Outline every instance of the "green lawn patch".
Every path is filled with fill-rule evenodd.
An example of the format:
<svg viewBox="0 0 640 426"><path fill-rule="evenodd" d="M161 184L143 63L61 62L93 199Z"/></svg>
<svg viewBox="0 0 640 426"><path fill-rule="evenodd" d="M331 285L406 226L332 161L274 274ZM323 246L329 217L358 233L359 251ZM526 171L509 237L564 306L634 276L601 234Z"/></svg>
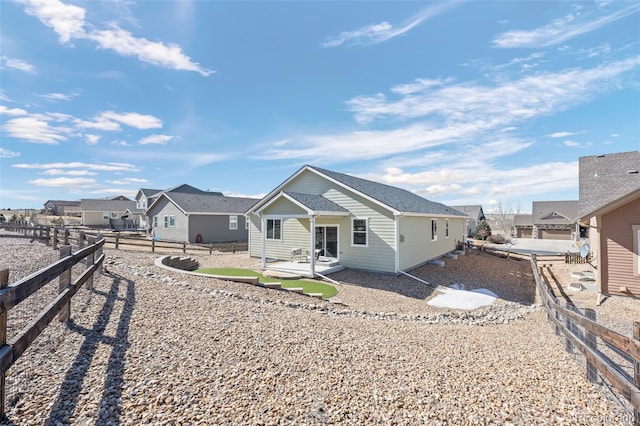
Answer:
<svg viewBox="0 0 640 426"><path fill-rule="evenodd" d="M305 280L295 279L285 279L266 277L258 272L246 269L236 268L201 268L194 271L200 273L213 275L251 277L259 277L260 282L266 283L275 282L281 282L282 288L303 288L303 293L321 293L325 299L332 297L337 293L337 289L330 285L323 283Z"/></svg>

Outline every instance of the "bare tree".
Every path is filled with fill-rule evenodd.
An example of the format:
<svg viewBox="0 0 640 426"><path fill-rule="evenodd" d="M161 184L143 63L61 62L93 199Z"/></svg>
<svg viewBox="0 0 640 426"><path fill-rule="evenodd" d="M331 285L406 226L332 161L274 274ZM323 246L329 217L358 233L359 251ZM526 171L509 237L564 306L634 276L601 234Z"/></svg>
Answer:
<svg viewBox="0 0 640 426"><path fill-rule="evenodd" d="M522 209L519 201L514 203L508 200L504 201L499 200L494 204L492 209L496 219L496 233L500 233L508 237L513 235L514 229L514 214L521 214Z"/></svg>

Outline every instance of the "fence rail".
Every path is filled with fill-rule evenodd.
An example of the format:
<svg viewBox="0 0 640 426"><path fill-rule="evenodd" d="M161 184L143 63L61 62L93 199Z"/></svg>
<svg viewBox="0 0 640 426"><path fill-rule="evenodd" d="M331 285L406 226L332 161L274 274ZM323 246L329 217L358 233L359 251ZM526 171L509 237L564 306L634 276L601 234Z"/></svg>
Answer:
<svg viewBox="0 0 640 426"><path fill-rule="evenodd" d="M531 265L538 291L547 312L548 320L554 324L556 333L565 337L565 346L570 352L574 347L585 356L587 363L587 378L593 382L597 381L597 373L617 390L632 405L634 417L634 425L640 426L640 322L634 322L634 330L633 337L626 336L597 323L594 309L585 309L584 315L575 308L561 305L549 286L542 277L538 268L536 254L531 254ZM624 369L598 350L598 338L607 346L612 347L615 352L621 352L626 360L631 360L633 365L633 375L625 373Z"/></svg>
<svg viewBox="0 0 640 426"><path fill-rule="evenodd" d="M53 264L13 284L9 284L9 270L0 270L0 417L5 415L5 398L6 392L5 379L7 370L12 366L50 323L58 316L61 321L66 322L70 319L70 302L75 293L86 283L88 288L93 287L93 274L102 267L105 256L102 252L105 241L102 237L88 237L89 245L72 254L70 246L64 246L60 248L61 259ZM16 335L8 339L7 332L7 315L10 310L26 300L47 284L57 278L59 279L59 293L33 320ZM71 283L71 271L72 267L84 261L86 269Z"/></svg>

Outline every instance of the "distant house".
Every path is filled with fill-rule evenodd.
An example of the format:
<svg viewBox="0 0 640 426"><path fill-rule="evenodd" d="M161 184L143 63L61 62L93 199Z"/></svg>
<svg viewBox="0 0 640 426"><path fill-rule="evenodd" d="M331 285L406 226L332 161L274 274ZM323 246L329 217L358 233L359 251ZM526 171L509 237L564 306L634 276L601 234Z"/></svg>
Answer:
<svg viewBox="0 0 640 426"><path fill-rule="evenodd" d="M572 200L568 201L536 201L532 202L532 215L514 215L514 225L516 229L516 236L520 238L546 239L565 240L576 240L582 237L586 237L586 229L578 224L578 200Z"/></svg>
<svg viewBox="0 0 640 426"><path fill-rule="evenodd" d="M471 237L475 234L476 229L479 222L486 220L485 214L481 205L471 205L467 206L449 206L463 213L468 217L467 222L467 227L466 236Z"/></svg>
<svg viewBox="0 0 640 426"><path fill-rule="evenodd" d="M151 224L148 218L145 213L148 208L153 202L155 200L154 196L160 194L162 190L154 189L140 188L137 193L135 198L136 202L136 209L142 211L140 223L140 228L150 232L151 228Z"/></svg>
<svg viewBox="0 0 640 426"><path fill-rule="evenodd" d="M464 238L466 231L464 214L442 204L430 201L406 190L313 166L305 165L246 212L250 220L249 256L261 258L262 266L266 267L266 259L291 261L293 255L302 254L302 262L308 262L308 276L316 276L316 263L329 262L355 269L397 274L421 265L456 249L456 243Z"/></svg>
<svg viewBox="0 0 640 426"><path fill-rule="evenodd" d="M222 193L202 191L187 185L165 191L154 197L154 201L144 214L151 220L152 233L153 237L160 240L181 242L202 243L236 241L248 241L248 226L245 219L244 212L257 202L255 198L226 197Z"/></svg>
<svg viewBox="0 0 640 426"><path fill-rule="evenodd" d="M81 224L86 226L111 228L120 229L137 229L139 225L141 215L140 212L136 212L136 202L125 198L124 200L117 196L116 199L83 199L80 201L81 215Z"/></svg>
<svg viewBox="0 0 640 426"><path fill-rule="evenodd" d="M589 238L591 250L595 256L596 270L596 282L600 293L606 295L619 295L640 297L640 151L583 157L579 159L579 213L582 221L589 224Z"/></svg>
<svg viewBox="0 0 640 426"><path fill-rule="evenodd" d="M52 215L61 216L68 215L66 214L70 209L70 207L74 208L74 212L77 212L77 210L80 206L81 202L79 201L52 200L51 200L48 200L44 205L44 213Z"/></svg>

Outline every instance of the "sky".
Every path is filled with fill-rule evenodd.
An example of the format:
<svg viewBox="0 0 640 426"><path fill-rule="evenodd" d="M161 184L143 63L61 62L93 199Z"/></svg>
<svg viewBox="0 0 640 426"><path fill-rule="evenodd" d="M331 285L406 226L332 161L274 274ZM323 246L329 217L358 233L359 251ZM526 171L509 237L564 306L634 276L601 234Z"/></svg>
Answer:
<svg viewBox="0 0 640 426"><path fill-rule="evenodd" d="M262 197L307 164L405 188L428 199L450 205L482 205L489 213L499 205L521 212L531 212L531 201L578 199L578 159L582 156L640 150L640 3L636 1L456 1L440 2L402 1L148 1L0 0L0 208L42 208L46 200L74 200L125 195L133 198L139 188L164 189L184 183L230 196Z"/></svg>

